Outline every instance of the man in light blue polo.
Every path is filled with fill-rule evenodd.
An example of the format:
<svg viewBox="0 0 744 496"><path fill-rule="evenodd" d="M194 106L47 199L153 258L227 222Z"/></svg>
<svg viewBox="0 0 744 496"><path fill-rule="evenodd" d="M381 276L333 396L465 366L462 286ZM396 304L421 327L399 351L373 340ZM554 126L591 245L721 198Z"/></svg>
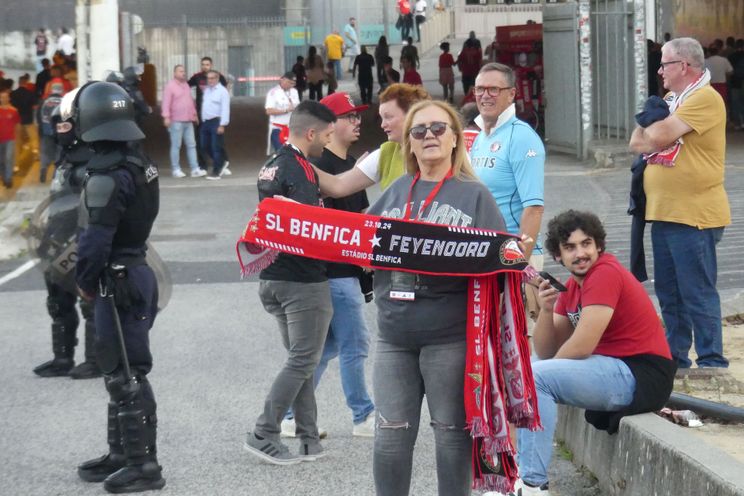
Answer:
<svg viewBox="0 0 744 496"><path fill-rule="evenodd" d="M511 67L496 63L488 63L482 67L476 79L474 90L480 116L475 121L481 130L470 151L471 162L479 178L489 189L497 203L506 222L507 229L510 233L526 235L529 239L525 239L526 255L534 269L542 270L543 264L542 246L537 242L544 206L544 171L545 151L541 139L529 125L516 117L514 101L515 93L515 75ZM527 309L531 319L536 320L538 311L535 288L528 285L527 298Z"/></svg>

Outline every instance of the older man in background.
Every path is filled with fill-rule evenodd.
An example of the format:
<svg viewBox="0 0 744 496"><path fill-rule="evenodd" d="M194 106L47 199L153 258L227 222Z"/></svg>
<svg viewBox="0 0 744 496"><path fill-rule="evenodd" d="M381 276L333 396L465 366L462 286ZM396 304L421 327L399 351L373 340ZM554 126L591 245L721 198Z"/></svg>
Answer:
<svg viewBox="0 0 744 496"><path fill-rule="evenodd" d="M728 368L728 361L723 354L720 298L716 287L717 271L716 246L723 234L724 227L731 222L730 208L724 185L724 165L726 142L726 108L720 95L710 84L710 72L706 70L703 51L698 41L691 38L677 38L663 44L659 73L663 79L664 88L669 91L665 99L669 105L670 115L646 127L637 127L631 137L630 146L634 151L646 154L647 163L643 180L646 197L646 221L652 222L652 239L654 262L655 291L659 301L672 355L680 369L690 368L691 364L688 354L694 338L698 367Z"/></svg>

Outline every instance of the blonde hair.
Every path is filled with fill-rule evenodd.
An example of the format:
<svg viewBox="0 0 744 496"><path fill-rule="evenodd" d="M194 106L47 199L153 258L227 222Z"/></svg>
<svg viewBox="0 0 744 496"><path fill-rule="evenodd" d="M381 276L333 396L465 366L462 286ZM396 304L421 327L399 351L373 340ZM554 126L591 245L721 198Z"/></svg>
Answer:
<svg viewBox="0 0 744 496"><path fill-rule="evenodd" d="M437 100L426 100L414 104L408 111L404 125L403 134L402 153L407 172L413 176L420 170L418 162L411 149L410 142L410 130L412 126L413 118L418 112L426 108L433 106L443 110L448 114L450 127L456 138L456 144L452 151L451 158L452 172L454 178L472 180L477 178L468 158L464 143L461 119L457 111L449 104L445 102Z"/></svg>

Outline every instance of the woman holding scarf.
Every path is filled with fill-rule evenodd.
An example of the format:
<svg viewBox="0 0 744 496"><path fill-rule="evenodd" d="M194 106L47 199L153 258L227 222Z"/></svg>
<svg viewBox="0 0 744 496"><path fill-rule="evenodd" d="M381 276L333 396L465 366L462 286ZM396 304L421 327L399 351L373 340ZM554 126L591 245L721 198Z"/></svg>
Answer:
<svg viewBox="0 0 744 496"><path fill-rule="evenodd" d="M376 490L378 496L400 496L409 494L412 469L413 451L419 427L422 399L426 395L434 432L439 494L449 496L469 495L471 491L472 439L467 429L464 402L464 374L466 359L466 324L468 292L468 279L464 277L426 275L392 271L377 271L374 283L375 300L377 304L379 333L374 364L374 394L378 413L374 450L373 468ZM390 185L367 213L385 217L410 219L424 222L504 231L505 227L500 211L486 187L478 181L467 158L460 119L452 107L441 101L423 101L412 106L405 120L402 135L402 154L406 173Z"/></svg>

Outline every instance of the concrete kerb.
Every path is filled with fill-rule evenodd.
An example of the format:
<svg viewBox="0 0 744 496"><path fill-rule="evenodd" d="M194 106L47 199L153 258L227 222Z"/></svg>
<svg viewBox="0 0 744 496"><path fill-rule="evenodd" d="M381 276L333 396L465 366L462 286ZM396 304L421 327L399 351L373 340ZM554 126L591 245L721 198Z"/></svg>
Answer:
<svg viewBox="0 0 744 496"><path fill-rule="evenodd" d="M612 496L635 496L639 495L670 496L689 495L744 496L744 465L726 453L687 432L685 428L673 424L651 413L622 418L618 434L611 435L596 429L584 420L584 410L560 405L556 437L562 440L574 455L574 464L585 467L595 475L604 494Z"/></svg>

